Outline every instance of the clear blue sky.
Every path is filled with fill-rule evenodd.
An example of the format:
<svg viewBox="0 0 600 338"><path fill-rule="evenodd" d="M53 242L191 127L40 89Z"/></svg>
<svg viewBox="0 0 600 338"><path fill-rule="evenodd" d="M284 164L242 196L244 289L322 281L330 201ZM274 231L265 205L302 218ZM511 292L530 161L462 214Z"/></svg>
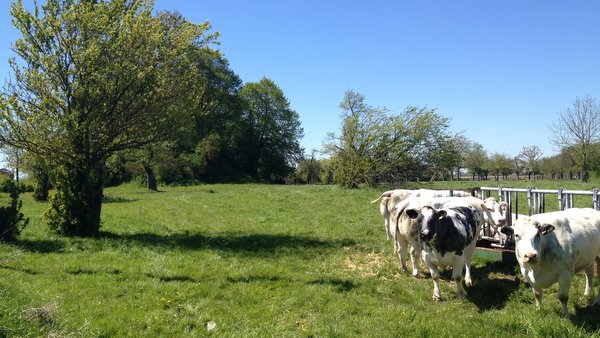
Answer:
<svg viewBox="0 0 600 338"><path fill-rule="evenodd" d="M265 76L276 82L300 116L305 135L301 143L308 153L313 148L319 149L328 132L340 132L340 103L346 90L351 89L364 95L369 105L399 112L409 105L426 106L451 119L451 131L464 133L469 139L481 143L489 153L504 153L513 157L525 146L538 145L546 157L557 152L548 141L551 136L549 125L578 98L589 94L600 101L600 0L565 1L487 1L483 0L461 1L361 1L271 0L267 1L189 0L156 0L156 10L176 10L193 22L211 21L213 31L221 32L219 48L228 59L232 68L244 82L255 82ZM4 79L9 73L6 60L11 55L10 44L17 38L8 14L8 0L0 0L0 73Z"/></svg>

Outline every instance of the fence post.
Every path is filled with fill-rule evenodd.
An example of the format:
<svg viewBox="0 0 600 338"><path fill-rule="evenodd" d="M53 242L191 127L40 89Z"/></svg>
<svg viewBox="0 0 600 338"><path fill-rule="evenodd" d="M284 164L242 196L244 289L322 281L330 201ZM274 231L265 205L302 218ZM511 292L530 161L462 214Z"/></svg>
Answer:
<svg viewBox="0 0 600 338"><path fill-rule="evenodd" d="M515 200L515 217L518 213L518 211L519 205L518 207L519 201L519 194L518 192L514 192ZM512 226L512 218L511 214L508 214L507 217L508 217L506 220L509 226Z"/></svg>
<svg viewBox="0 0 600 338"><path fill-rule="evenodd" d="M545 211L545 193L541 192L543 193L539 193L538 202L538 213L544 213Z"/></svg>
<svg viewBox="0 0 600 338"><path fill-rule="evenodd" d="M592 189L593 196L592 201L593 207L595 210L599 210L598 195L598 190L599 189L596 188Z"/></svg>
<svg viewBox="0 0 600 338"><path fill-rule="evenodd" d="M528 215L531 216L532 214L532 191L533 187L527 187L527 191L528 207Z"/></svg>
<svg viewBox="0 0 600 338"><path fill-rule="evenodd" d="M557 194L558 196L558 203L559 211L560 211L564 210L563 201L563 188L558 188Z"/></svg>

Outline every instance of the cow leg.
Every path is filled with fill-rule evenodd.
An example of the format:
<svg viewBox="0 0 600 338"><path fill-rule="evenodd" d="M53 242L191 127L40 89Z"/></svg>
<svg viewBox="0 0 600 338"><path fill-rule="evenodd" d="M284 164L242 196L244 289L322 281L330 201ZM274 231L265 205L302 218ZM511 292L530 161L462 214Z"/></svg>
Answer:
<svg viewBox="0 0 600 338"><path fill-rule="evenodd" d="M407 254L408 242L407 240L401 238L394 241L397 246L397 251L400 261L402 270L404 271L408 271L406 262L407 258Z"/></svg>
<svg viewBox="0 0 600 338"><path fill-rule="evenodd" d="M599 288L597 296L595 300L594 304L599 305L600 305L600 282L599 284ZM599 269L600 267L600 258L596 258L596 264Z"/></svg>
<svg viewBox="0 0 600 338"><path fill-rule="evenodd" d="M457 256L454 260L452 271L452 278L454 281L456 285L456 296L459 297L464 297L464 290L462 285L463 279L462 272L463 268L465 265L465 260L464 256ZM470 281L470 276L469 279Z"/></svg>
<svg viewBox="0 0 600 338"><path fill-rule="evenodd" d="M532 285L532 289L537 309L541 308L542 298L542 290L541 288L537 288Z"/></svg>
<svg viewBox="0 0 600 338"><path fill-rule="evenodd" d="M419 277L420 273L419 267L419 263L421 255L421 251L420 244L417 242L412 241L411 246L410 253L412 264L413 269L412 276L415 277Z"/></svg>
<svg viewBox="0 0 600 338"><path fill-rule="evenodd" d="M392 236L390 228L390 222L389 217L388 217L384 219L385 227L387 238L387 240L389 240L393 237Z"/></svg>
<svg viewBox="0 0 600 338"><path fill-rule="evenodd" d="M561 315L564 317L568 317L568 309L567 305L569 296L569 291L572 280L572 273L564 272L559 275L558 282L559 283L558 298L562 305Z"/></svg>
<svg viewBox="0 0 600 338"><path fill-rule="evenodd" d="M465 248L463 255L464 256L465 278L465 282L466 286L470 287L473 283L472 282L471 269L473 254L474 256L475 246L473 245L468 246L470 247ZM462 266L461 268L461 273L462 271Z"/></svg>
<svg viewBox="0 0 600 338"><path fill-rule="evenodd" d="M585 287L584 296L589 296L591 292L591 290L593 286L593 271L594 267L593 264L584 270L584 271L586 279L586 283Z"/></svg>
<svg viewBox="0 0 600 338"><path fill-rule="evenodd" d="M442 299L440 288L440 284L439 282L440 276L439 271L436 264L431 260L431 254L426 250L422 250L422 258L424 262L428 268L430 272L434 287L433 293L433 297L432 297L434 301L441 301Z"/></svg>

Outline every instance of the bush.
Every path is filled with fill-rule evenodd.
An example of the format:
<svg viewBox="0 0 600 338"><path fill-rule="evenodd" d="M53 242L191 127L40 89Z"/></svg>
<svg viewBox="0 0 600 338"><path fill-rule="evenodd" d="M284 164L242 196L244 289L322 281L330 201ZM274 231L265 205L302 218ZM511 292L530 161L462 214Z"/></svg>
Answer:
<svg viewBox="0 0 600 338"><path fill-rule="evenodd" d="M77 160L57 166L53 172L53 179L55 183L55 189L50 192L48 208L44 215L44 219L52 230L64 235L88 237L98 235L100 227L100 216L103 192L101 170L90 165L83 160Z"/></svg>
<svg viewBox="0 0 600 338"><path fill-rule="evenodd" d="M28 225L29 219L24 217L23 213L20 212L22 206L22 202L19 198L19 189L13 181L5 181L3 184L3 188L9 190L11 200L9 206L0 206L0 240L7 242L16 240L23 228Z"/></svg>

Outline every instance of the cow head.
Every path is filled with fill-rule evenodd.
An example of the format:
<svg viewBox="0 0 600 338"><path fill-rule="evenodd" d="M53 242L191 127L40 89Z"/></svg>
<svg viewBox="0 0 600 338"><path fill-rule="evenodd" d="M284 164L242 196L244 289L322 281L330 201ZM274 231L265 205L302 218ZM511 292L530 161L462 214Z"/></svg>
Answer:
<svg viewBox="0 0 600 338"><path fill-rule="evenodd" d="M555 230L554 226L550 224L542 224L527 217L523 219L519 219L513 227L502 227L501 232L507 235L513 235L515 242L515 252L518 262L523 263L534 264L540 259L539 255L540 255L543 236L545 236Z"/></svg>
<svg viewBox="0 0 600 338"><path fill-rule="evenodd" d="M412 219L416 219L419 227L420 237L423 241L428 242L432 240L437 231L437 226L440 220L444 219L447 215L446 211L442 210L436 210L430 206L425 206L418 211L415 209L406 209L406 215Z"/></svg>
<svg viewBox="0 0 600 338"><path fill-rule="evenodd" d="M506 218L507 202L498 202L494 197L490 197L484 200L484 208L482 208L484 211L484 218L487 223L493 226L498 227L503 227L506 223Z"/></svg>

